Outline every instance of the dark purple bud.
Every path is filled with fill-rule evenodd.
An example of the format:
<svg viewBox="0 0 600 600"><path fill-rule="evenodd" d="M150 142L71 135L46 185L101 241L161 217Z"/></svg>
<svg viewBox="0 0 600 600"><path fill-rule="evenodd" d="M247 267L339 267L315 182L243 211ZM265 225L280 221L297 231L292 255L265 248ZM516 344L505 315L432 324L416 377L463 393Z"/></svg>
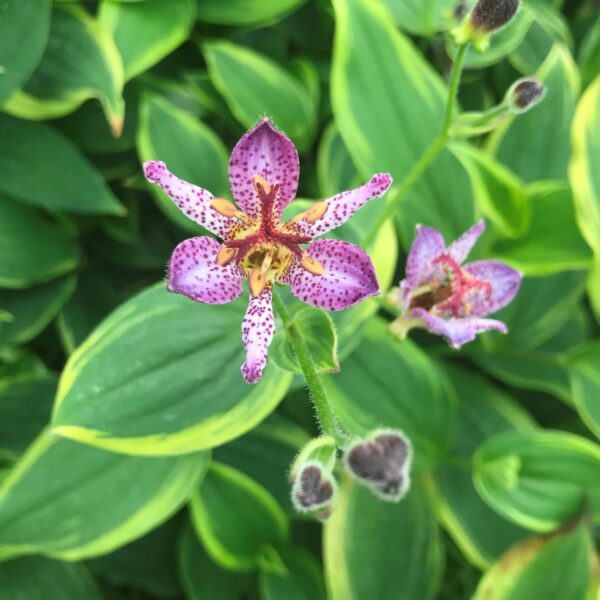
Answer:
<svg viewBox="0 0 600 600"><path fill-rule="evenodd" d="M466 16L468 12L469 8L467 2L464 0L460 0L455 6L453 10L453 18L457 21L462 21Z"/></svg>
<svg viewBox="0 0 600 600"><path fill-rule="evenodd" d="M523 78L515 82L507 92L507 102L512 112L519 113L525 112L539 103L544 97L546 92L546 88L542 82L534 78Z"/></svg>
<svg viewBox="0 0 600 600"><path fill-rule="evenodd" d="M491 33L501 28L509 22L517 12L520 2L519 0L479 0L472 11L470 18L471 25L473 29Z"/></svg>
<svg viewBox="0 0 600 600"><path fill-rule="evenodd" d="M356 443L347 450L345 457L345 461L347 468L352 475L360 481L370 486L381 497L391 500L398 500L407 492L409 485L409 471L412 454L411 444L400 431L386 430L377 432L367 440Z"/></svg>
<svg viewBox="0 0 600 600"><path fill-rule="evenodd" d="M330 473L326 472L320 464L316 462L305 463L299 470L295 478L292 490L292 501L297 510L301 512L311 512L318 511L324 514L330 514L330 511L325 510L332 501L334 497L336 489L335 482Z"/></svg>

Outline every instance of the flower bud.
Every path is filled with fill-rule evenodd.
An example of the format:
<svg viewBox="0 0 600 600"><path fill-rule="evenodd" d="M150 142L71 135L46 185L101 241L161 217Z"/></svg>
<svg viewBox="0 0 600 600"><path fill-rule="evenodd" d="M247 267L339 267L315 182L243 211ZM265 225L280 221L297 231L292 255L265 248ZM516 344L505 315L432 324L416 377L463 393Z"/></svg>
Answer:
<svg viewBox="0 0 600 600"><path fill-rule="evenodd" d="M534 78L523 78L516 81L509 89L506 95L505 100L508 107L512 113L519 114L527 111L541 102L545 96L546 88L542 82Z"/></svg>
<svg viewBox="0 0 600 600"><path fill-rule="evenodd" d="M470 22L473 29L489 33L496 31L506 25L515 15L518 9L520 2L519 0L479 0L475 6L470 16Z"/></svg>
<svg viewBox="0 0 600 600"><path fill-rule="evenodd" d="M331 473L324 468L319 462L310 461L301 465L296 472L292 489L292 502L297 512L312 513L320 519L325 519L329 517L332 511L333 503L337 489L337 485Z"/></svg>
<svg viewBox="0 0 600 600"><path fill-rule="evenodd" d="M344 457L347 470L357 481L369 487L381 498L388 501L397 502L407 493L410 486L410 479L409 475L412 458L412 448L410 442L400 430L375 430L366 440L361 440L352 444L347 450Z"/></svg>

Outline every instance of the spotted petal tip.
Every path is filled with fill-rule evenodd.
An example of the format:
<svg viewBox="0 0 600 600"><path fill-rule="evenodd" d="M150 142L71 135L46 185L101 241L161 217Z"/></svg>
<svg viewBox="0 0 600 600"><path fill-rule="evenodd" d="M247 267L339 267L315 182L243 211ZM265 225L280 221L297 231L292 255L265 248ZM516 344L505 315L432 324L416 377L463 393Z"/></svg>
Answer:
<svg viewBox="0 0 600 600"><path fill-rule="evenodd" d="M143 163L144 174L146 179L152 183L158 183L164 175L166 171L166 166L164 162L160 161L147 161Z"/></svg>

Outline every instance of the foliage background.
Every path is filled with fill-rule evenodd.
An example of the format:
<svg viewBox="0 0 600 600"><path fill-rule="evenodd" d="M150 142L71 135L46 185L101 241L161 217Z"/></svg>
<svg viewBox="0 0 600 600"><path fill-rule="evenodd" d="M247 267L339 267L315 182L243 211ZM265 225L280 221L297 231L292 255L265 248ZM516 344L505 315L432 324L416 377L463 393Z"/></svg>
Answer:
<svg viewBox="0 0 600 600"><path fill-rule="evenodd" d="M400 504L384 504L340 475L338 507L325 527L292 513L286 472L299 448L316 433L310 403L286 340L277 335L263 381L248 387L240 376L242 301L214 308L169 295L159 283L175 243L198 232L141 173L142 160L161 159L179 176L228 197L227 155L240 135L265 113L290 135L301 152L300 196L324 198L386 170L399 183L439 130L442 121L454 0L104 0L100 1L0 0L0 482L0 599L165 598L392 598L581 599L593 596L598 574L595 524L600 518L600 347L600 24L594 0L525 0L517 18L496 36L485 54L470 53L458 100L465 111L493 107L516 78L536 73L549 87L545 101L526 115L508 118L491 134L449 144L400 205L395 221L381 231L371 251L382 286L398 285L416 222L440 228L449 242L482 215L489 224L476 256L501 258L526 273L521 293L500 317L509 324L509 335L487 334L458 353L421 331L399 345L385 330L390 315L373 300L329 318L311 309L296 313L297 323L323 347L311 347L325 371L340 361L342 372L325 375L334 408L346 429L359 436L380 425L403 428L416 446L412 491ZM384 204L379 200L365 209L341 235L359 243Z"/></svg>

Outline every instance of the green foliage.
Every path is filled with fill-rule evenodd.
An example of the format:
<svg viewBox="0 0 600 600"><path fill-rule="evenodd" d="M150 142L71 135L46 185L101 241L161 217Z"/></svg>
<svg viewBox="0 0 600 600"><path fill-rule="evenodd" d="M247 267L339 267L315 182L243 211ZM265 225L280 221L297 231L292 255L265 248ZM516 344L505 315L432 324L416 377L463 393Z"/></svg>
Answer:
<svg viewBox="0 0 600 600"><path fill-rule="evenodd" d="M523 0L515 19L491 37L483 53L467 47L451 125L443 134L456 47L453 31L463 28L455 0L0 0L0 600L592 600L598 596L600 499L600 22L592 0ZM341 312L328 312L301 303L277 285L278 297L291 315L285 328L277 311L267 367L259 384L247 385L239 371L246 355L240 337L249 294L224 305L202 304L166 291L165 272L172 250L186 237L210 235L180 211L160 188L145 181L142 163L162 160L174 174L220 198L232 199L227 163L239 137L265 115L291 138L300 153L299 199L285 208L284 221L385 171L395 179L390 190L326 236L368 248L382 293ZM486 333L457 352L422 328L400 341L388 328L399 312L397 291L418 224L439 229L448 244L481 218L487 229L466 261L502 260L525 276L515 300L491 317L506 323L508 334ZM344 472L343 451L376 430L401 429L413 445L409 493L398 503L384 502ZM329 515L296 512L290 494L305 461L320 462L336 491ZM288 332L300 335L340 428L324 431L314 420L320 397L304 387L303 371ZM543 102L523 114L509 114L502 102L516 79L534 76L547 86ZM375 232L387 204L391 217Z"/></svg>

